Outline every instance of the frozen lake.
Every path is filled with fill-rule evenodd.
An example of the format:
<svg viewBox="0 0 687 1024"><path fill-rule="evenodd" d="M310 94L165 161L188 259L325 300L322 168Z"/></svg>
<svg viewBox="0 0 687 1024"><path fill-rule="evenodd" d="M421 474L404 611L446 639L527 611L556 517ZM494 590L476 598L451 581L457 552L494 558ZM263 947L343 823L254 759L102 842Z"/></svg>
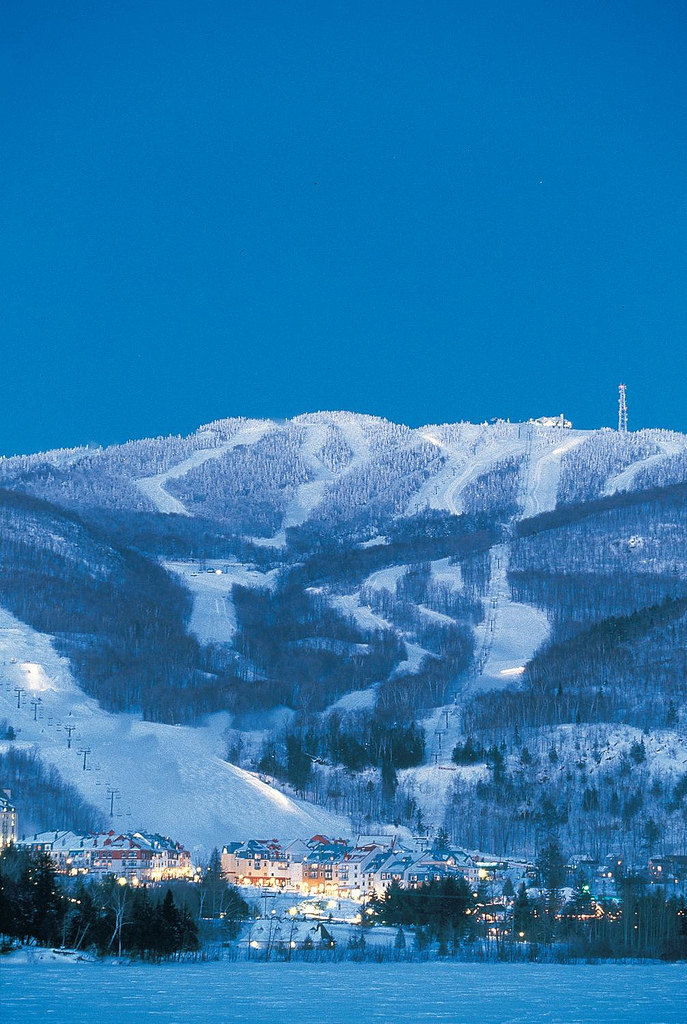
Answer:
<svg viewBox="0 0 687 1024"><path fill-rule="evenodd" d="M0 959L0 1018L4 1024L31 1024L53 1020L65 1024L87 1024L106 1019L171 1024L240 1024L305 1024L323 1021L332 1024L537 1024L684 1024L687 1001L687 965L571 966L431 963L369 964L269 964L249 962L177 965L20 964Z"/></svg>

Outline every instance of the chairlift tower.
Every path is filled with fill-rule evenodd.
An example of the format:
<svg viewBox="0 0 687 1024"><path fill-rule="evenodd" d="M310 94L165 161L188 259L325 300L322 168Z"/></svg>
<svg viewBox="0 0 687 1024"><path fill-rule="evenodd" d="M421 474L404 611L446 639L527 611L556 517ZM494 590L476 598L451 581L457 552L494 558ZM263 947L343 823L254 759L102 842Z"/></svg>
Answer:
<svg viewBox="0 0 687 1024"><path fill-rule="evenodd" d="M626 393L626 385L621 383L619 386L618 413L618 432L625 435L628 431L628 419Z"/></svg>
<svg viewBox="0 0 687 1024"><path fill-rule="evenodd" d="M114 817L114 804L115 798L120 795L120 791L114 788L108 787L107 790L107 795L110 801L110 818Z"/></svg>

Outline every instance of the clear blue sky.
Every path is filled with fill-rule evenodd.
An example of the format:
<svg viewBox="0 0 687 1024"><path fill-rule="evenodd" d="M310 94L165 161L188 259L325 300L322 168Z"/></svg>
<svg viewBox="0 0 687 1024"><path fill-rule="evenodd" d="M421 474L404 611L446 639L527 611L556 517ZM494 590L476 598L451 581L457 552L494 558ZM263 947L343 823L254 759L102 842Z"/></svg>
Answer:
<svg viewBox="0 0 687 1024"><path fill-rule="evenodd" d="M627 382L631 427L662 425L687 430L684 390L687 323L687 16L682 3L503 0L259 2L115 0L23 2L3 5L0 28L3 117L0 169L0 274L1 286L0 450L4 453L194 429L201 422L225 415L283 416L319 409L351 408L412 424L499 415L513 419L564 411L580 426L614 424L617 382Z"/></svg>

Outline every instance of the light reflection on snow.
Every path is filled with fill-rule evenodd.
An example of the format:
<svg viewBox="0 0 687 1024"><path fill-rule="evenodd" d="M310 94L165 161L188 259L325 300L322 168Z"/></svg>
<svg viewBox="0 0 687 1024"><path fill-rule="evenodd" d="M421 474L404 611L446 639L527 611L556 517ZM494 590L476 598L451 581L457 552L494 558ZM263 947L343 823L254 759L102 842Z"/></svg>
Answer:
<svg viewBox="0 0 687 1024"><path fill-rule="evenodd" d="M25 662L18 665L24 675L24 680L27 690L41 692L54 689L42 665L31 662Z"/></svg>

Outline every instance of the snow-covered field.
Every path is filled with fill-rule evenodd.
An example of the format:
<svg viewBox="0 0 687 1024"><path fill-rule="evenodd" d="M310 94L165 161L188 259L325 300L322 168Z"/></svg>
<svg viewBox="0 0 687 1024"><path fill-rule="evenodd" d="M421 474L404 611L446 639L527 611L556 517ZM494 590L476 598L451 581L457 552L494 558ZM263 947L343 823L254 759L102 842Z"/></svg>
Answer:
<svg viewBox="0 0 687 1024"><path fill-rule="evenodd" d="M109 812L109 789L117 790L111 827L124 831L140 828L170 835L192 849L209 850L228 841L262 834L291 837L319 832L346 834L351 830L347 821L306 803L294 800L223 759L228 715L211 715L205 725L195 728L145 722L133 715L109 713L82 692L72 677L68 661L56 653L50 640L0 609L0 718L7 718L18 731L16 746L37 746L41 756L100 810ZM72 727L70 747L67 727Z"/></svg>
<svg viewBox="0 0 687 1024"><path fill-rule="evenodd" d="M258 1024L306 1024L317 1021L342 1024L536 1024L682 1024L687 993L687 968L684 964L584 965L425 963L288 963L222 962L206 964L133 965L105 963L49 963L23 964L0 961L3 1024L43 1024L47 1018L75 1024L101 1019L105 1007L110 1017L141 1022L163 1021L167 1024L205 1024L209 1021Z"/></svg>

